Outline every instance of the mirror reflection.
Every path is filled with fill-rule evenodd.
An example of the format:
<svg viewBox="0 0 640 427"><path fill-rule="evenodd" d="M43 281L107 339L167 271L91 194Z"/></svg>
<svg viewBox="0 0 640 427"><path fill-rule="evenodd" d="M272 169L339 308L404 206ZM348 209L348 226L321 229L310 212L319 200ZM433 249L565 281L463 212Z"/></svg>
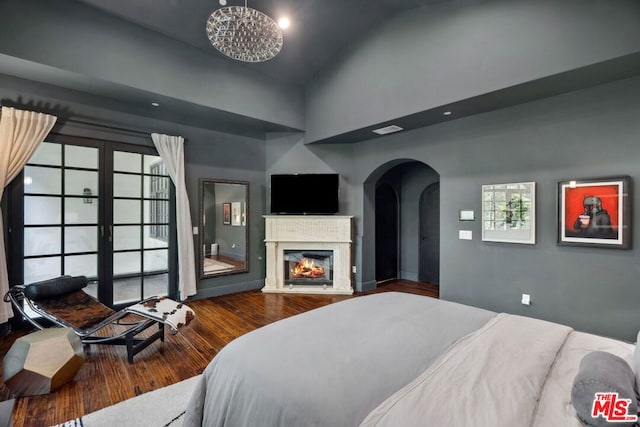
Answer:
<svg viewBox="0 0 640 427"><path fill-rule="evenodd" d="M200 259L200 273L203 278L219 275L233 274L248 271L248 186L248 182L222 180L214 179L200 179Z"/></svg>

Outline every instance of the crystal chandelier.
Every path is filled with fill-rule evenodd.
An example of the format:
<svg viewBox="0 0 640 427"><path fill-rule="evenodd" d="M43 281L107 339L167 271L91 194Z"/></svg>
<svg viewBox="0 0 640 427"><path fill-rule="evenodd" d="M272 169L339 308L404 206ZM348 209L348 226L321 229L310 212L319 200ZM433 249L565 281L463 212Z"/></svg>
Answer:
<svg viewBox="0 0 640 427"><path fill-rule="evenodd" d="M283 44L283 37L281 29L275 21L264 13L248 7L245 0L245 6L235 6L223 7L214 11L207 20L206 29L207 35L212 45L222 53L236 60L247 62L262 62L274 58L280 51Z"/></svg>

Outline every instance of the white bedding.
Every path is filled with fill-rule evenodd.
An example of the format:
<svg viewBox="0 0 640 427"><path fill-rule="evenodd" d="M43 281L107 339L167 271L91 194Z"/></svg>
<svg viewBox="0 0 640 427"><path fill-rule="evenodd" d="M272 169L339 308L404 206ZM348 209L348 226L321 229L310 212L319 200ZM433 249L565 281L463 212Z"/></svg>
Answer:
<svg viewBox="0 0 640 427"><path fill-rule="evenodd" d="M414 381L396 393L368 415L360 426L367 427L432 425L437 426L466 426L470 425L500 427L510 427L529 424L534 415L537 402L555 358L571 329L565 326L524 317L500 314L478 330L461 339Z"/></svg>
<svg viewBox="0 0 640 427"><path fill-rule="evenodd" d="M571 388L581 360L589 352L598 350L611 352L630 362L634 346L614 340L577 332L566 326L530 318L502 313L490 320L485 326L461 339L415 380L395 393L368 415L360 427L393 427L427 425L456 427L472 425L498 427L528 426L543 427L582 427L571 404Z"/></svg>

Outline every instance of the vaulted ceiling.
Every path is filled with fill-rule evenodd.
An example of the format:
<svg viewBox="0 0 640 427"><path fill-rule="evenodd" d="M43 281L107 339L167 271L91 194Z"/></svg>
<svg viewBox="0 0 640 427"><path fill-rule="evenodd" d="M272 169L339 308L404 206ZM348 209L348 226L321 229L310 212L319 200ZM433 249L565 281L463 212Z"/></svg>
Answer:
<svg viewBox="0 0 640 427"><path fill-rule="evenodd" d="M280 54L273 59L264 63L246 64L251 68L279 80L304 86L325 66L351 44L372 32L385 20L400 12L415 8L442 3L448 3L454 0L250 0L247 5L262 12L275 19L284 15L288 16L293 24L284 33L284 44ZM205 23L210 14L221 6L217 0L77 0L129 21L193 46L213 56L231 61L211 46L205 32ZM227 6L244 5L245 0L227 0Z"/></svg>
<svg viewBox="0 0 640 427"><path fill-rule="evenodd" d="M0 1L0 90L7 89L1 102L36 105L62 99L71 106L67 115L99 114L98 109L161 120L168 122L265 139L268 132L305 131L305 143L340 143L357 142L377 137L371 130L393 124L408 130L439 123L640 74L640 4L635 0L602 1L598 0L374 0L250 0L248 5L276 19L286 14L293 24L285 31L283 50L273 59L263 63L243 63L228 58L211 46L205 32L206 19L221 5L217 0L5 0ZM227 6L244 4L245 0L226 0ZM162 107L153 109L151 102L159 102Z"/></svg>

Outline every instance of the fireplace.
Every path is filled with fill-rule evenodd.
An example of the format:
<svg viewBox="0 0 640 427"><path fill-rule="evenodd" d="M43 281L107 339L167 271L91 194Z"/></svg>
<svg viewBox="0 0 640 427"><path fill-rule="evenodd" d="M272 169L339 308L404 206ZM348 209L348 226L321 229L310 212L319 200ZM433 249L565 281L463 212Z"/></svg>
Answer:
<svg viewBox="0 0 640 427"><path fill-rule="evenodd" d="M262 292L328 294L353 294L351 258L352 217L333 215L329 216L315 215L302 216L290 215L265 215L266 275Z"/></svg>
<svg viewBox="0 0 640 427"><path fill-rule="evenodd" d="M303 286L307 285L316 286L332 286L333 280L333 251L329 250L284 250L283 254L285 286Z"/></svg>

